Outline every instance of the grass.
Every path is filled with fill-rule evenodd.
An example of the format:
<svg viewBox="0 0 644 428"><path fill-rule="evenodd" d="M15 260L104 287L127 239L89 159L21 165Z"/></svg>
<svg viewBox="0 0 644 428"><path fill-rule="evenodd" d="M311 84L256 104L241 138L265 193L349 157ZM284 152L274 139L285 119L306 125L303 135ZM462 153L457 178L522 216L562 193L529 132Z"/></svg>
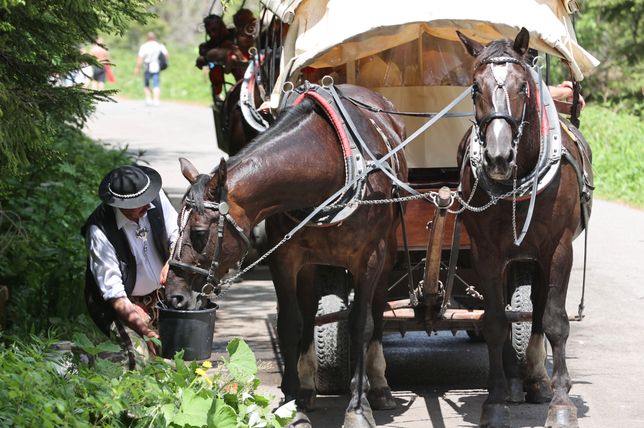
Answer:
<svg viewBox="0 0 644 428"><path fill-rule="evenodd" d="M596 192L597 196L607 199L620 201L644 209L644 125L640 117L621 112L617 113L607 107L596 105L590 105L583 111L581 129L593 149ZM170 57L168 69L162 72L162 99L193 102L205 105L211 105L210 85L207 74L193 65L197 56L197 48L174 49L169 45ZM110 50L117 80L117 84L108 84L108 89L118 89L121 96L132 99L143 99L142 77L132 75L136 59L136 52L120 48L115 48Z"/></svg>
<svg viewBox="0 0 644 428"><path fill-rule="evenodd" d="M591 146L593 153L593 166L596 186L595 195L604 199L615 200L640 208L644 208L644 123L641 117L624 113L617 113L607 107L590 105L584 111L581 118L581 130Z"/></svg>

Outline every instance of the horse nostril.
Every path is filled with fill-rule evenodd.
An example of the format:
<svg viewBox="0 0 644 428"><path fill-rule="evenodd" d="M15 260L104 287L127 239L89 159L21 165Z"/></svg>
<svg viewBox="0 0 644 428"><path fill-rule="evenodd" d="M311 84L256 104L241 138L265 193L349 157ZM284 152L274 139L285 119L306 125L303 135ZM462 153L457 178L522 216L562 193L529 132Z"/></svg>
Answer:
<svg viewBox="0 0 644 428"><path fill-rule="evenodd" d="M483 154L484 156L484 160L487 165L491 165L492 163L492 159L488 151L486 150L485 149Z"/></svg>
<svg viewBox="0 0 644 428"><path fill-rule="evenodd" d="M175 294L170 296L170 304L172 308L178 309L185 305L186 300L184 296L179 294Z"/></svg>

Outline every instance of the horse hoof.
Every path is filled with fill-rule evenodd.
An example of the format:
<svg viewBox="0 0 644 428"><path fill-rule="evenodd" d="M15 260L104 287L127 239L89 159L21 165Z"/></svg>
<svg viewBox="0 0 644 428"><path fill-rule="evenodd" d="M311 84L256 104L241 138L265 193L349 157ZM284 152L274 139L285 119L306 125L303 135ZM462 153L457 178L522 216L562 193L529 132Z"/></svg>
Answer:
<svg viewBox="0 0 644 428"><path fill-rule="evenodd" d="M296 404L298 408L303 410L308 411L313 409L315 400L316 398L316 394L314 390L307 389L303 389L299 391L296 401Z"/></svg>
<svg viewBox="0 0 644 428"><path fill-rule="evenodd" d="M305 413L298 411L297 411L294 418L292 422L287 425L286 428L312 428L312 425L308 417Z"/></svg>
<svg viewBox="0 0 644 428"><path fill-rule="evenodd" d="M535 381L530 381L525 383L524 387L526 394L526 402L538 404L549 402L553 399L553 391L549 381L537 380Z"/></svg>
<svg viewBox="0 0 644 428"><path fill-rule="evenodd" d="M346 412L343 427L346 428L370 428L377 427L370 408L364 408L360 410L351 410Z"/></svg>
<svg viewBox="0 0 644 428"><path fill-rule="evenodd" d="M547 428L579 428L577 417L577 410L575 406L549 406L548 414L545 426Z"/></svg>
<svg viewBox="0 0 644 428"><path fill-rule="evenodd" d="M390 387L384 387L377 389L370 389L367 395L367 398L372 409L377 410L391 410L396 408L396 403L392 395Z"/></svg>
<svg viewBox="0 0 644 428"><path fill-rule="evenodd" d="M500 404L484 404L480 421L480 428L511 428L510 419L510 411L508 406Z"/></svg>
<svg viewBox="0 0 644 428"><path fill-rule="evenodd" d="M525 402L525 394L522 380L518 378L510 378L508 381L508 396L506 401L512 403L521 403Z"/></svg>

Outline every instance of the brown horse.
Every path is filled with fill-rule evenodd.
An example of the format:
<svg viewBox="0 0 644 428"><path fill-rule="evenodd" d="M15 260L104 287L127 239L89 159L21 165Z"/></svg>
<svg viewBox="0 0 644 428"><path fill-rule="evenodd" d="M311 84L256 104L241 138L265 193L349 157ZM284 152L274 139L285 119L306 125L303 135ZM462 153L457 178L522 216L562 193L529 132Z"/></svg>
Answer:
<svg viewBox="0 0 644 428"><path fill-rule="evenodd" d="M361 205L341 223L324 227L305 227L286 240L282 239L297 223L289 212L317 206L345 186L347 162L334 122L321 105L306 95L297 106L286 109L272 126L226 163L222 161L212 175L200 175L188 161L182 159L182 172L192 185L184 201L182 210L183 230L168 277L166 296L170 305L179 308L194 308L205 281L215 283L244 256L251 229L265 218L271 247L281 242L270 258L270 267L278 301L278 336L284 363L284 374L281 386L286 400L296 399L300 408L305 410L311 406L315 397L315 351L312 345L314 322L320 291L315 289L315 265L328 265L346 268L352 274L354 298L350 313L351 345L356 367L351 382L351 401L345 416L345 426L374 426L371 408L393 408L395 404L384 375L385 363L382 348L382 316L386 298L386 272L391 269L396 249L395 232L398 221L398 209L392 205ZM378 159L402 142L405 127L396 116L373 113L347 101L348 97L384 110L392 110L392 104L381 96L367 89L341 84L342 103L368 150ZM375 170L365 177L363 199L391 198L394 188L391 181L383 172ZM390 166L401 180L406 180L407 168L402 155L390 158Z"/></svg>
<svg viewBox="0 0 644 428"><path fill-rule="evenodd" d="M473 261L481 282L485 308L484 331L489 353L488 397L483 405L480 425L486 427L510 427L510 414L505 400L522 402L525 387L527 401L536 402L550 401L546 427L577 427L576 409L568 395L571 385L565 359L565 347L569 331L565 302L572 261L572 242L585 226L590 212L591 189L590 149L575 129L568 127L577 143L565 131L559 135L560 124L545 86L537 87L538 75L529 69L525 58L529 43L529 32L522 28L514 41L506 40L496 41L484 46L458 33L469 54L474 55L473 94L476 120L473 129L464 137L459 150L463 198L475 206L490 206L482 212L464 211L463 220L471 238ZM510 329L505 310L511 290L508 279L521 269L525 272L533 272L531 298L533 306L532 331L527 353L523 384L509 339ZM553 372L551 381L545 368L544 332L553 348ZM517 237L517 225L526 225ZM545 113L540 117L540 105Z"/></svg>

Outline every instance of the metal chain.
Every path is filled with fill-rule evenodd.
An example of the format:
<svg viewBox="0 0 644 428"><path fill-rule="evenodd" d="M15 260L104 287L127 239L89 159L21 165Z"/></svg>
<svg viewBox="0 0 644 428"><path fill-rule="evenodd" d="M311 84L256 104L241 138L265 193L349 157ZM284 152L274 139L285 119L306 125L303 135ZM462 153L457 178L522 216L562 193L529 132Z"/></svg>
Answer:
<svg viewBox="0 0 644 428"><path fill-rule="evenodd" d="M291 239L292 235L289 233L284 236L280 242L279 242L256 260L245 268L233 276L224 280L220 281L218 285L221 287L220 292L217 294L211 293L203 295L213 300L215 300L223 296L230 288L235 281L236 280L259 264L272 254L273 252L287 241ZM241 259L238 265L241 266L244 260L244 258Z"/></svg>

